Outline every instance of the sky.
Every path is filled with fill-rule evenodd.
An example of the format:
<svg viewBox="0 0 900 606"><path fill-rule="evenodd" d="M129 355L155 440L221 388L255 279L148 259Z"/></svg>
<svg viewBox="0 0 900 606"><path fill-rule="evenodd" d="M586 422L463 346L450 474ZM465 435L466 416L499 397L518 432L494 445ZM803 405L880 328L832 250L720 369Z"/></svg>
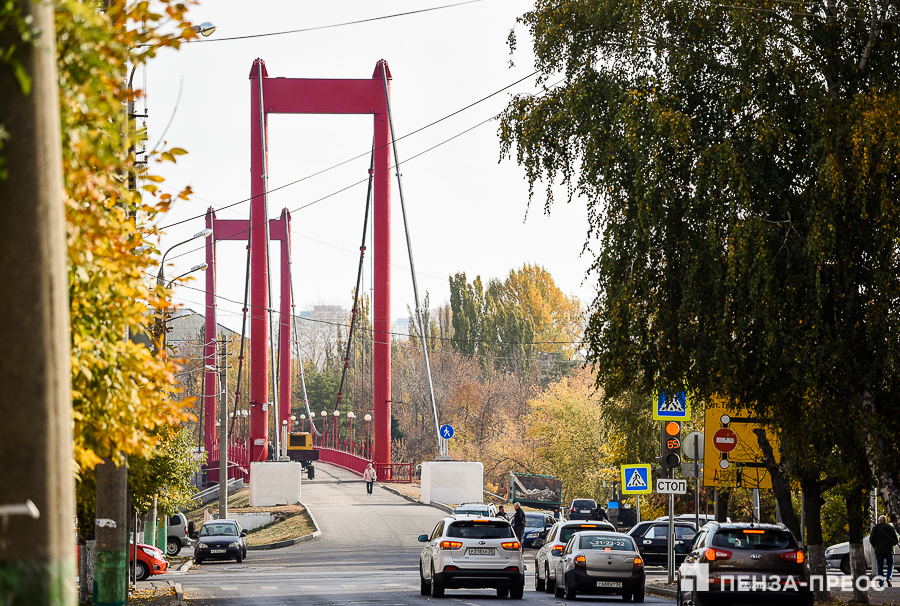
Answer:
<svg viewBox="0 0 900 606"><path fill-rule="evenodd" d="M189 184L195 192L190 201L180 201L156 223L164 230L159 246L161 252L202 230L207 207L218 209L249 197L250 69L257 56L265 61L269 77L312 78L370 78L379 59L386 59L392 72L391 101L397 138L452 113L529 75L534 69L530 36L515 19L533 6L526 0L484 0L417 14L307 32L233 40L227 38L330 25L453 4L454 0L400 0L323 2L215 0L191 8L192 22L212 21L218 27L207 42L184 44L180 50L164 49L135 80L145 87L149 147L161 142L188 150L176 163L152 167L165 178L164 191L174 192ZM563 292L590 304L596 289L585 275L592 258L581 254L588 228L585 202L560 195L549 217L543 212L545 184L538 184L530 207L524 169L508 158L501 162L496 120L459 135L502 111L514 94L537 92L533 77L453 117L397 142L401 162L455 136L460 136L402 165L401 172L420 297L429 292L432 307L449 302L449 275L501 279L526 263L545 266ZM269 115L269 189L288 184L355 157L353 162L269 194L269 218L277 218L285 207L292 212L293 287L298 311L322 305L352 305L366 197L366 180L372 136L372 116ZM247 251L241 242L218 243L218 322L239 331ZM414 300L396 179L392 175L392 317L405 318ZM170 252L164 274L170 279L205 261L201 239ZM196 280L175 287L175 301L202 313L204 280L198 272ZM273 304L277 308L279 243L271 245ZM247 219L249 202L216 212L219 219ZM506 38L513 27L520 41L512 56ZM364 274L365 288L371 288L370 256Z"/></svg>

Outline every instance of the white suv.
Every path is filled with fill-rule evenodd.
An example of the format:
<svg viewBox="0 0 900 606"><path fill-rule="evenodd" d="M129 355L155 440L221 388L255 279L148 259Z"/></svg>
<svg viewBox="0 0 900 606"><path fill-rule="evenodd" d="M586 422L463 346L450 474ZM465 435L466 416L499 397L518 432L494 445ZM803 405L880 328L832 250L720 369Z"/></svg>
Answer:
<svg viewBox="0 0 900 606"><path fill-rule="evenodd" d="M420 555L420 579L422 595L443 596L445 588L495 588L499 597L509 596L515 599L522 599L524 592L524 562L521 546L508 521L502 518L485 518L448 516L439 521L431 535L419 535L418 540L427 544Z"/></svg>

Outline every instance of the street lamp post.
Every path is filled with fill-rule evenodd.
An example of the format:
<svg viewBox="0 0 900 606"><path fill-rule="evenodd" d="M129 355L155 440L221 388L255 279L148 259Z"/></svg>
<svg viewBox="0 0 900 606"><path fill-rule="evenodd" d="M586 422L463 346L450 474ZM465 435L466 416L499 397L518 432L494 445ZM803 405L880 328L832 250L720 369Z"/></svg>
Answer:
<svg viewBox="0 0 900 606"><path fill-rule="evenodd" d="M339 447L338 425L340 414L341 414L339 410L332 411L334 416L333 427L333 447Z"/></svg>
<svg viewBox="0 0 900 606"><path fill-rule="evenodd" d="M301 432L305 432L305 422L306 416L305 414L301 414L300 416L301 424Z"/></svg>
<svg viewBox="0 0 900 606"><path fill-rule="evenodd" d="M364 419L366 422L366 443L365 454L364 452L366 458L371 458L370 430L370 422L372 418L370 414L365 414Z"/></svg>
<svg viewBox="0 0 900 606"><path fill-rule="evenodd" d="M350 420L351 435L350 436L350 451L355 454L354 433L353 420L356 416L353 411L348 411L347 415Z"/></svg>
<svg viewBox="0 0 900 606"><path fill-rule="evenodd" d="M325 443L325 447L328 447L328 431L325 425L328 415L327 411L323 410L320 414L322 421L322 429L323 439Z"/></svg>

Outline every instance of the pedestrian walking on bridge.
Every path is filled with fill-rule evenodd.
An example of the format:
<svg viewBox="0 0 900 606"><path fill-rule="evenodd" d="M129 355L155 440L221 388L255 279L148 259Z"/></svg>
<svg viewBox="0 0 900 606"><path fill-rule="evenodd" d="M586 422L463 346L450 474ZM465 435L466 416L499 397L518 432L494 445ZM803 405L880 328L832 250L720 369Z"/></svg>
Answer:
<svg viewBox="0 0 900 606"><path fill-rule="evenodd" d="M376 472L371 463L368 463L365 472L364 470L363 478L366 483L367 494L373 494L373 488L374 482L377 478Z"/></svg>

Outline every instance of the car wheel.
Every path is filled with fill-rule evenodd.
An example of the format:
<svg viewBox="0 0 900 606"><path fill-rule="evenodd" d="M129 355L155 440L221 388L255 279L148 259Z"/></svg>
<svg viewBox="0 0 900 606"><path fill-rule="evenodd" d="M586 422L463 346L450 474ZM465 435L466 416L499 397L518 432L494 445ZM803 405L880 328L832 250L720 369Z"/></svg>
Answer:
<svg viewBox="0 0 900 606"><path fill-rule="evenodd" d="M148 566L144 562L138 561L136 564L136 581L144 581L150 577L150 571Z"/></svg>
<svg viewBox="0 0 900 606"><path fill-rule="evenodd" d="M194 559L194 563L195 565L199 565L202 564L203 560L203 559L199 557L195 557Z"/></svg>
<svg viewBox="0 0 900 606"><path fill-rule="evenodd" d="M509 595L509 589L505 588L499 588L495 591L497 591L497 596L503 598L508 597Z"/></svg>
<svg viewBox="0 0 900 606"><path fill-rule="evenodd" d="M236 561L238 564L242 563L243 559L243 557L242 553L239 552L236 557Z"/></svg>
<svg viewBox="0 0 900 606"><path fill-rule="evenodd" d="M419 564L420 580L420 595L430 595L430 583L425 580L421 560Z"/></svg>
<svg viewBox="0 0 900 606"><path fill-rule="evenodd" d="M545 579L541 579L540 574L540 569L538 565L537 561L535 561L535 592L541 592L545 591Z"/></svg>
<svg viewBox="0 0 900 606"><path fill-rule="evenodd" d="M626 592L622 594L623 601L628 602L630 602L632 598L632 594L630 592Z"/></svg>
<svg viewBox="0 0 900 606"><path fill-rule="evenodd" d="M556 581L554 588L554 596L557 598L563 598L564 596L564 589L560 583Z"/></svg>
<svg viewBox="0 0 900 606"><path fill-rule="evenodd" d="M680 576L679 576L676 587L676 606L684 606L684 600L681 588Z"/></svg>
<svg viewBox="0 0 900 606"><path fill-rule="evenodd" d="M444 589L443 585L438 582L435 575L433 563L431 567L431 572L430 593L432 597L438 598L444 596Z"/></svg>
<svg viewBox="0 0 900 606"><path fill-rule="evenodd" d="M572 583L569 582L569 579L566 579L566 583L565 587L564 594L565 599L570 600L575 600L577 596L577 593Z"/></svg>
<svg viewBox="0 0 900 606"><path fill-rule="evenodd" d="M842 573L846 575L850 575L851 573L849 554L841 559L840 565L840 569Z"/></svg>
<svg viewBox="0 0 900 606"><path fill-rule="evenodd" d="M642 586L636 591L632 595L633 601L640 603L644 602L645 596L644 587Z"/></svg>
<svg viewBox="0 0 900 606"><path fill-rule="evenodd" d="M514 587L510 589L510 597L513 599L522 599L524 595L524 584L520 585Z"/></svg>
<svg viewBox="0 0 900 606"><path fill-rule="evenodd" d="M554 593L555 585L555 580L552 580L549 575L549 567L547 564L545 567L545 578L546 576L545 585L545 593Z"/></svg>
<svg viewBox="0 0 900 606"><path fill-rule="evenodd" d="M180 552L182 548L181 541L174 538L170 538L167 542L166 549L166 553L170 556L175 556Z"/></svg>

